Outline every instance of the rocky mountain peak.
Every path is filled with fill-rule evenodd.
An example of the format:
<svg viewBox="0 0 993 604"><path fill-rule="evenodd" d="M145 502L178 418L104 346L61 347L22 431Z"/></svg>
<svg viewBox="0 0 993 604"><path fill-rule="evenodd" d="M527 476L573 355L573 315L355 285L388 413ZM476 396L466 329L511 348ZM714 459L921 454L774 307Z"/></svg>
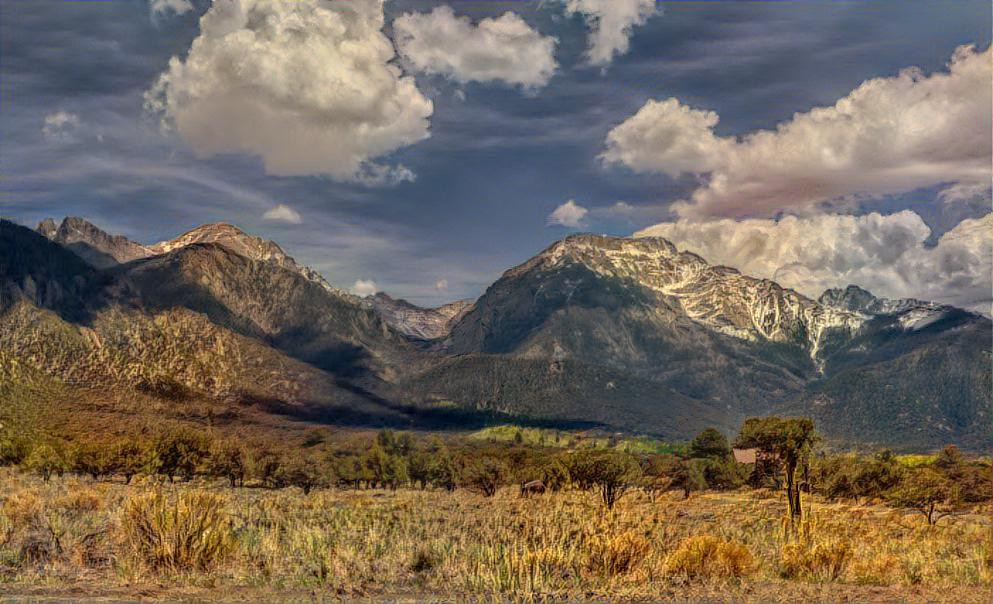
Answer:
<svg viewBox="0 0 993 604"><path fill-rule="evenodd" d="M939 310L942 305L913 298L897 299L880 298L875 296L870 292L854 284L850 284L845 289L839 288L828 289L818 298L818 302L824 306L828 307L866 315L878 315L899 313L910 310Z"/></svg>
<svg viewBox="0 0 993 604"><path fill-rule="evenodd" d="M308 280L319 285L328 291L342 297L351 297L346 293L332 286L318 273L308 267L297 264L295 260L284 252L279 245L269 240L249 234L229 223L219 222L199 226L173 239L155 244L149 248L155 254L161 254L192 245L209 243L221 245L238 254L254 260L271 263L304 276Z"/></svg>
<svg viewBox="0 0 993 604"><path fill-rule="evenodd" d="M812 356L817 356L823 337L829 329L857 330L864 320L859 315L842 309L824 306L794 291L769 280L749 277L730 267L710 265L698 255L678 249L666 239L655 237L630 238L583 234L568 237L550 246L534 258L505 273L504 279L514 279L532 271L551 272L577 264L601 277L651 290L668 305L679 309L689 318L723 334L746 340L793 343L807 348Z"/></svg>
<svg viewBox="0 0 993 604"><path fill-rule="evenodd" d="M70 249L90 264L98 268L105 268L152 255L148 248L121 235L111 235L81 217L65 217L56 228L54 219L48 218L39 223L36 231L50 239Z"/></svg>
<svg viewBox="0 0 993 604"><path fill-rule="evenodd" d="M39 233L50 239L54 238L55 235L58 230L58 226L52 218L46 218L37 225L36 230Z"/></svg>

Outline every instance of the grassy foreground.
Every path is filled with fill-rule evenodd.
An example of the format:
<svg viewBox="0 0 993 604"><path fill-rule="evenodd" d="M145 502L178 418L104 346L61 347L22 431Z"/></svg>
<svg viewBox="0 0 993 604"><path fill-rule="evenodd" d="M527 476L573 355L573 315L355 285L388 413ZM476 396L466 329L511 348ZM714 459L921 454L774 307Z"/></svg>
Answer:
<svg viewBox="0 0 993 604"><path fill-rule="evenodd" d="M570 490L523 499L510 487L489 498L463 490L318 490L304 496L299 489L228 488L220 482L161 484L149 478L132 485L69 476L48 481L5 467L0 470L0 593L10 595L80 597L214 599L463 601L467 600L754 601L989 602L993 562L989 505L927 527L921 514L874 505L827 503L811 497L807 519L798 531L784 532L784 496L764 490L699 493L686 500L675 491L652 498L640 491L630 491L609 512L589 493Z"/></svg>

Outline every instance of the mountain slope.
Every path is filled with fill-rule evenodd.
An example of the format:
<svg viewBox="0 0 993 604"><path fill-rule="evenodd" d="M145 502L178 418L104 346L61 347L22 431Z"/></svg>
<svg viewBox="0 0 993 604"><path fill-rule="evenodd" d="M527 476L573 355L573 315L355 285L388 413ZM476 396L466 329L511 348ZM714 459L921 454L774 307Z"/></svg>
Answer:
<svg viewBox="0 0 993 604"><path fill-rule="evenodd" d="M129 409L141 415L156 407L168 415L179 413L193 403L239 415L248 409L348 423L354 421L408 423L405 412L340 384L337 377L279 352L259 339L243 335L211 319L209 315L181 305L149 304L141 284L129 282L126 270L97 271L72 252L23 227L0 220L0 334L0 375L10 379L0 389L4 402L47 401L75 405L80 413L89 408ZM280 271L323 292L319 287L290 272L257 262L267 271ZM145 401L148 408L132 409L136 401ZM227 249L214 246L225 254L234 254ZM255 262L238 256L245 263Z"/></svg>
<svg viewBox="0 0 993 604"><path fill-rule="evenodd" d="M405 345L371 310L362 307L354 297L339 295L289 269L240 255L228 247L214 243L196 243L177 248L173 251L118 267L115 271L134 284L147 304L156 309L182 307L204 314L214 323L265 343L340 377L354 378L368 374L389 376L393 365L406 350Z"/></svg>
<svg viewBox="0 0 993 604"><path fill-rule="evenodd" d="M610 397L592 385L590 376L603 369L616 371L626 390L619 410L610 412L615 426L630 429L669 429L652 415L661 406L684 418L705 417L708 405L723 411L721 426L734 429L745 415L784 412L817 416L827 437L924 448L957 441L988 448L990 391L989 367L990 321L972 313L913 300L887 301L853 289L825 294L819 303L765 280L750 278L725 267L710 266L698 256L680 252L662 239L630 239L580 235L556 243L531 260L506 272L453 328L445 346L457 359L482 358L474 373L440 366L418 382L430 394L466 401L488 400L520 410L553 408L560 417L603 417L599 409ZM526 378L498 368L524 360L534 363ZM570 392L563 384L588 384L587 388ZM554 382L557 387L528 388Z"/></svg>
<svg viewBox="0 0 993 604"><path fill-rule="evenodd" d="M14 383L0 384L0 396L19 400L82 401L99 406L100 391L125 405L145 405L174 412L194 401L233 412L245 408L322 421L409 424L452 427L487 418L607 428L685 440L708 425L733 433L745 417L773 413L812 415L831 443L868 443L915 450L955 443L972 449L991 449L991 321L977 314L918 300L885 300L857 287L826 291L817 302L771 282L712 265L657 238L569 237L507 272L475 302L425 310L384 295L361 300L314 278L275 245L226 225L206 225L168 243L147 247L149 255L100 270L72 247L84 239L111 257L133 247L73 221L38 225L47 238L7 222L0 222L0 373Z"/></svg>

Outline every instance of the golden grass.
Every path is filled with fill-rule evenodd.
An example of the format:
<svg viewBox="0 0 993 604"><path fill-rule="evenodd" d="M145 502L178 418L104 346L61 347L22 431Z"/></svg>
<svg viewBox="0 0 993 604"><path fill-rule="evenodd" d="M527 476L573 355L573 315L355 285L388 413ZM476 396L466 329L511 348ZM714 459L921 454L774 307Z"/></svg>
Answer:
<svg viewBox="0 0 993 604"><path fill-rule="evenodd" d="M524 500L510 487L489 498L463 491L316 491L305 497L299 490L229 489L220 482L167 485L147 481L129 486L71 477L49 481L0 468L0 591L7 593L44 588L54 592L82 584L123 597L143 589L214 590L218 593L311 594L376 600L412 593L414 599L542 599L794 601L801 596L818 601L856 600L989 602L991 545L989 508L927 527L916 514L882 507L827 503L811 497L808 519L798 532L782 531L783 500L777 493L703 493L685 501L678 492L659 496L654 503L641 491L632 491L607 512L591 493L568 490Z"/></svg>
<svg viewBox="0 0 993 604"><path fill-rule="evenodd" d="M685 538L667 559L666 569L669 573L691 579L735 579L740 578L752 572L756 565L755 559L745 545L707 535Z"/></svg>
<svg viewBox="0 0 993 604"><path fill-rule="evenodd" d="M170 498L159 489L132 497L125 502L120 525L121 536L127 547L133 554L152 569L176 572L209 570L213 568L233 550L234 537L226 508L227 500L216 494L197 490L179 493Z"/></svg>

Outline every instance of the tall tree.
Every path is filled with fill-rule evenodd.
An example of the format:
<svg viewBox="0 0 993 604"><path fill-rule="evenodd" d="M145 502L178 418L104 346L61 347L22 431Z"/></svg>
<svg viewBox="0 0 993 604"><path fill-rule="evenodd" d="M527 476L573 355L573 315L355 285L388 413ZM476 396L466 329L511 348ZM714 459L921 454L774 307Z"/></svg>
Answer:
<svg viewBox="0 0 993 604"><path fill-rule="evenodd" d="M785 475L789 514L790 520L797 521L802 517L801 493L800 486L797 481L797 469L801 466L806 466L812 446L817 441L813 420L806 418L783 418L773 416L761 418L750 418L746 420L736 441L736 446L743 448L755 448L764 455L776 456L783 464Z"/></svg>

